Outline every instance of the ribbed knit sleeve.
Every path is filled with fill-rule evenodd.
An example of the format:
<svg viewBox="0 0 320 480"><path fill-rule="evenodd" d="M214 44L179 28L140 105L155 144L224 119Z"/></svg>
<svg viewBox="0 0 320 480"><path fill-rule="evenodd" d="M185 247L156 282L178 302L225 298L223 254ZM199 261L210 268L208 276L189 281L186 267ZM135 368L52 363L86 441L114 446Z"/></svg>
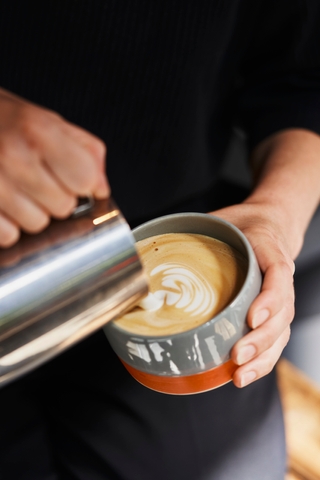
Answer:
<svg viewBox="0 0 320 480"><path fill-rule="evenodd" d="M202 192L213 184L230 132L229 104L226 99L230 85L230 74L223 75L225 51L229 46L239 7L239 0L234 0L229 4L219 0L160 0L48 0L44 2L13 0L0 0L0 85L27 99L56 111L69 120L96 134L106 142L108 150L107 172L114 197L128 219L153 214ZM209 137L211 129L216 133Z"/></svg>
<svg viewBox="0 0 320 480"><path fill-rule="evenodd" d="M50 0L42 1L0 0L0 86L58 113L102 138L108 146L107 172L114 197L126 216L133 219L157 214L173 205L203 193L206 189L214 188L235 121L240 122L246 129L251 147L274 131L294 126L319 130L319 0Z"/></svg>
<svg viewBox="0 0 320 480"><path fill-rule="evenodd" d="M316 0L308 0L285 2L271 1L266 2L259 11L260 15L256 20L254 34L242 65L242 88L239 95L239 115L248 136L248 143L250 150L262 140L274 133L281 130L291 128L299 128L308 129L320 134L320 2Z"/></svg>

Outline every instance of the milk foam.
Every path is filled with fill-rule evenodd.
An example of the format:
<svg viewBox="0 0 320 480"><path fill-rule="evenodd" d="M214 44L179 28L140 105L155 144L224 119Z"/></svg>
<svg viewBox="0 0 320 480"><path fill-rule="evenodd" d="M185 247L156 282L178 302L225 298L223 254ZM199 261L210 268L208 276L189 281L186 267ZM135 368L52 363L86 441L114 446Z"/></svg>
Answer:
<svg viewBox="0 0 320 480"><path fill-rule="evenodd" d="M147 296L141 300L138 304L143 310L148 311L155 311L159 309L163 306L164 302L164 296L160 295L160 298L158 292L153 293L149 292Z"/></svg>
<svg viewBox="0 0 320 480"><path fill-rule="evenodd" d="M146 301L142 301L140 305L143 309L152 311L157 310L165 304L169 306L184 310L193 316L200 315L207 315L214 309L216 302L216 296L213 289L207 280L198 273L178 264L172 263L165 263L156 267L150 272L150 276L161 274L161 278L160 282L163 288L155 291L147 297Z"/></svg>
<svg viewBox="0 0 320 480"><path fill-rule="evenodd" d="M247 267L247 260L240 254L228 245L218 240L203 235L183 233L157 235L138 242L137 247L145 270L149 278L149 295L141 301L139 305L116 320L118 326L133 333L145 335L167 335L189 330L209 320L226 307L239 291L245 279Z"/></svg>

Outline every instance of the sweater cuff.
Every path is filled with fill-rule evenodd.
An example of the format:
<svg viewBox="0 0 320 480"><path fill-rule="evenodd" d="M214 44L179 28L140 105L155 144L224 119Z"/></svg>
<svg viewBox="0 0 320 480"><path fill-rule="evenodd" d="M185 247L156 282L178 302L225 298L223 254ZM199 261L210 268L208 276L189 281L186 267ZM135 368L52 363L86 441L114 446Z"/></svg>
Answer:
<svg viewBox="0 0 320 480"><path fill-rule="evenodd" d="M247 139L248 147L250 151L255 148L258 144L269 136L275 133L286 129L295 128L300 128L310 130L320 135L320 89L315 91L291 92L284 93L279 92L275 95L267 91L261 96L255 96L249 101L243 99L242 110L243 125L247 135Z"/></svg>

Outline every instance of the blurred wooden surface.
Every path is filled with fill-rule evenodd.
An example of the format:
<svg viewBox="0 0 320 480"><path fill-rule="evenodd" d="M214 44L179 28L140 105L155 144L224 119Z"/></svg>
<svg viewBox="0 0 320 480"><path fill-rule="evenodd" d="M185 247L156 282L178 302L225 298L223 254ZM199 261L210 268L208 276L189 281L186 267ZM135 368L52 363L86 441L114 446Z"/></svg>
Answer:
<svg viewBox="0 0 320 480"><path fill-rule="evenodd" d="M304 374L285 359L281 359L277 366L278 382L284 409L284 413L288 454L288 473L285 480L320 480L320 386L314 383L304 375Z"/></svg>
<svg viewBox="0 0 320 480"><path fill-rule="evenodd" d="M290 472L286 475L285 480L304 480L305 478L306 477L297 476L297 474Z"/></svg>

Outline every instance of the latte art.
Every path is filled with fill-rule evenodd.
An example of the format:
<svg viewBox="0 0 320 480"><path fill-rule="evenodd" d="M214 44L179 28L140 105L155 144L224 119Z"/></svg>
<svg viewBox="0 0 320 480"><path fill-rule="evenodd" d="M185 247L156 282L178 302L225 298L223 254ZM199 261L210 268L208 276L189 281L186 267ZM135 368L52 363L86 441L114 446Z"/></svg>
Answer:
<svg viewBox="0 0 320 480"><path fill-rule="evenodd" d="M193 316L198 315L207 315L213 310L215 303L215 295L212 288L206 279L196 272L194 272L181 265L173 263L165 263L154 268L150 273L150 277L157 275L161 276L160 282L163 288L154 292L153 295L158 299L170 306L181 309L189 313Z"/></svg>
<svg viewBox="0 0 320 480"><path fill-rule="evenodd" d="M115 321L118 326L133 333L144 335L166 335L189 330L209 320L219 312L224 309L237 294L243 284L247 269L247 261L241 254L228 245L213 238L197 234L173 233L155 236L137 242L137 247L145 270L149 278L149 295L141 301L139 305Z"/></svg>

